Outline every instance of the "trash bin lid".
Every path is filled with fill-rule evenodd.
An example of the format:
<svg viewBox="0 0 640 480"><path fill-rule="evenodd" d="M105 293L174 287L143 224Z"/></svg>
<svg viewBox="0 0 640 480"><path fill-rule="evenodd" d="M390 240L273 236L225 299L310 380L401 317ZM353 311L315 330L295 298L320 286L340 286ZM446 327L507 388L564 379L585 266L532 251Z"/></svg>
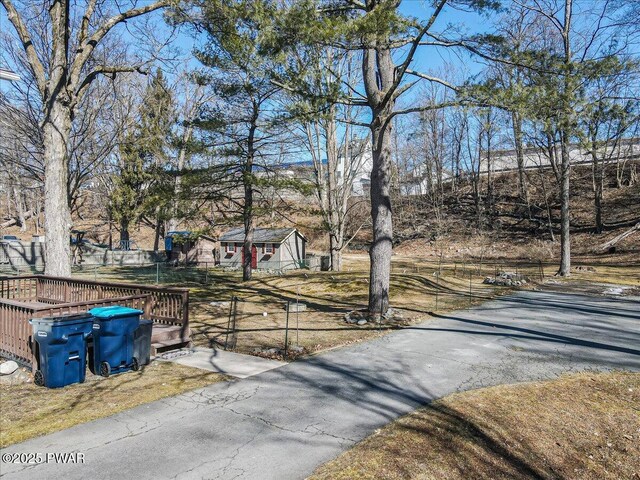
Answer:
<svg viewBox="0 0 640 480"><path fill-rule="evenodd" d="M123 306L109 306L107 307L97 307L90 310L89 309L89 313L95 317L103 319L115 318L120 317L127 316L140 315L144 312L141 310Z"/></svg>
<svg viewBox="0 0 640 480"><path fill-rule="evenodd" d="M29 324L36 324L40 323L45 324L51 324L64 323L69 324L73 322L86 322L91 320L92 317L93 316L86 312L81 313L71 314L64 314L56 316L48 317L33 318L29 320Z"/></svg>

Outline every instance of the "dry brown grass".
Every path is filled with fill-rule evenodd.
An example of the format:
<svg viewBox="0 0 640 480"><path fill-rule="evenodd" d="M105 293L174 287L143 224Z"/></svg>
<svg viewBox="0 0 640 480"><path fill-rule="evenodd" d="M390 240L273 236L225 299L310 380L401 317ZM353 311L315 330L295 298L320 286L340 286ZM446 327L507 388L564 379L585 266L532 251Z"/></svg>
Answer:
<svg viewBox="0 0 640 480"><path fill-rule="evenodd" d="M57 389L49 389L36 386L32 383L12 386L0 385L0 448L38 436L65 429L78 424L105 417L142 404L178 394L224 380L226 376L207 372L167 362L155 362L137 372L129 372L105 378L88 374L85 383L71 385Z"/></svg>
<svg viewBox="0 0 640 480"><path fill-rule="evenodd" d="M473 269L471 281L471 296L469 296L469 265L463 272L461 264L454 276L453 266L444 265L439 280L433 273L439 269L437 265L417 264L410 259L394 258L390 293L392 306L401 312L403 319L382 325L370 324L359 326L345 323L344 316L347 312L366 307L368 291L368 263L362 255L348 255L343 273L292 271L284 275L258 275L250 282L239 282L239 273L220 272L211 285L192 289L192 306L191 325L194 343L202 345L223 345L228 341L235 346L235 350L244 353L254 353L258 350L284 347L286 318L286 302L298 300L307 305L307 311L296 314L292 312L289 317L289 343L303 347L305 354L365 340L426 319L433 311L447 311L477 304L496 294L499 290L482 284L482 277ZM237 335L228 337L229 304L211 306L211 302L228 301L235 295L239 297L237 316Z"/></svg>
<svg viewBox="0 0 640 480"><path fill-rule="evenodd" d="M462 261L457 263L398 255L393 257L390 295L392 307L400 311L403 319L386 324L358 326L344 322L344 315L350 311L367 307L369 262L367 254L346 254L343 272L312 272L304 270L291 271L281 275L256 271L252 281L241 282L241 272L210 268L205 276L205 269L165 267L160 273L160 279L170 280L169 284L190 288L190 323L194 344L201 346L222 346L229 341L235 351L252 354L274 348L283 350L285 341L286 301L298 301L307 305L307 310L297 315L292 312L289 318L289 345L303 347L303 353L311 353L365 340L426 319L432 311L444 312L475 305L509 290L481 284L485 276L494 273L494 266L466 263ZM90 269L76 274L93 279L94 275L101 280L142 283L155 283L156 267L123 267L119 268L103 268L97 273ZM235 296L239 298L237 317L237 336L227 338L229 315L229 301ZM538 266L532 264L531 273L536 273ZM469 274L471 274L471 296L469 285Z"/></svg>
<svg viewBox="0 0 640 480"><path fill-rule="evenodd" d="M428 319L431 312L445 312L472 306L513 290L481 284L484 278L502 270L522 273L535 281L541 281L541 270L547 280L566 282L552 278L558 265L528 260L518 261L474 258L470 255L454 259L397 254L392 257L391 306L401 311L403 320L389 324L358 326L344 322L344 313L366 307L368 292L368 255L349 254L345 256L343 272L312 272L300 270L278 275L256 272L252 281L242 283L240 272L210 269L205 277L204 269L168 269L160 276L173 279L173 283L191 288L191 325L194 343L201 346L221 346L227 343L240 353L254 353L274 348L283 349L285 341L286 302L298 300L307 305L307 311L290 315L288 340L291 346L301 346L306 354L368 339L398 328ZM571 282L582 282L583 288L594 281L640 286L640 266L631 262L611 265L596 265L596 273L580 272L573 275ZM155 282L156 268L129 267L101 270L99 276L103 280L142 282ZM236 335L227 337L229 302L233 296L239 297L237 316Z"/></svg>
<svg viewBox="0 0 640 480"><path fill-rule="evenodd" d="M561 479L638 479L640 473L640 373L582 373L563 377L553 381L500 386L452 395L402 418L378 431L335 460L319 468L310 479L316 480L365 479Z"/></svg>

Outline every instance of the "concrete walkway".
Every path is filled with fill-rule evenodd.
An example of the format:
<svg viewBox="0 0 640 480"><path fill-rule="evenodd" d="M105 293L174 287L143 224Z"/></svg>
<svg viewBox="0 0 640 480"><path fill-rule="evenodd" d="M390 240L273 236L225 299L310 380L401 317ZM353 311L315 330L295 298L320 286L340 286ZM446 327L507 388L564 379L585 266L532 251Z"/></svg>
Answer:
<svg viewBox="0 0 640 480"><path fill-rule="evenodd" d="M162 354L156 359L160 361L170 361L191 367L228 375L239 378L247 378L288 364L285 362L248 355L241 354L215 349L197 347L190 350L179 351L177 357L172 353L166 355L166 360ZM186 355L180 357L179 353L185 353Z"/></svg>
<svg viewBox="0 0 640 480"><path fill-rule="evenodd" d="M554 377L562 373L590 369L617 369L640 370L640 299L591 297L571 294L524 292L493 301L471 310L457 312L371 341L310 358L240 381L220 383L190 393L149 404L106 418L10 447L2 452L84 452L85 464L43 464L35 466L1 464L4 479L130 479L300 479L391 420L433 400L458 391L499 384Z"/></svg>

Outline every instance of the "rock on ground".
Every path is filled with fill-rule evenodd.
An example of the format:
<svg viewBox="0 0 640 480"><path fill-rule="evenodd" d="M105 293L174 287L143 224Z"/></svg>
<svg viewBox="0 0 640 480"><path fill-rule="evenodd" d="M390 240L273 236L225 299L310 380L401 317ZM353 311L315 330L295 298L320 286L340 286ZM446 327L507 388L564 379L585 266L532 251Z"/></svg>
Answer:
<svg viewBox="0 0 640 480"><path fill-rule="evenodd" d="M0 375L10 375L14 373L18 368L18 364L14 361L9 361L3 362L0 366Z"/></svg>

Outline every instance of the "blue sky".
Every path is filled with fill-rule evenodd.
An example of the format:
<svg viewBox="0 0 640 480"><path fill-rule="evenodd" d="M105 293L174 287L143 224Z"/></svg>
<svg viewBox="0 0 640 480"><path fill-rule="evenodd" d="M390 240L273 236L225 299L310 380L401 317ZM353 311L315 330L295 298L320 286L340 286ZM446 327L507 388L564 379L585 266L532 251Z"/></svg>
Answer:
<svg viewBox="0 0 640 480"><path fill-rule="evenodd" d="M465 33L474 34L486 32L490 25L490 21L487 17L474 12L463 11L448 6L443 9L434 26L434 31L442 31L450 26L461 27ZM451 49L447 49L428 47L421 47L418 52L414 61L414 68L424 70L436 69L446 62L459 64L460 60ZM430 1L420 0L404 0L401 5L401 10L405 15L415 17L421 20L427 20L433 11ZM186 53L190 52L193 47L193 40L186 31L178 37L177 45ZM464 63L476 74L479 70L480 66L465 58Z"/></svg>
<svg viewBox="0 0 640 480"><path fill-rule="evenodd" d="M449 64L464 70L463 77L479 74L483 66L468 55L463 53L458 49L428 47L424 46L419 48L411 67L417 71L439 74L443 65ZM462 11L447 5L441 13L433 27L433 32L440 32L450 29L459 30L469 35L487 32L491 24L491 19L484 15L471 11ZM404 0L400 7L403 14L417 18L422 21L426 21L432 14L433 8L430 1L418 0ZM178 36L177 45L187 57L193 49L194 43L187 28ZM403 102L411 102L413 97L419 93L419 88L414 88L404 96ZM194 58L190 63L193 68L198 68L199 64ZM398 56L398 61L403 57Z"/></svg>
<svg viewBox="0 0 640 480"><path fill-rule="evenodd" d="M442 30L450 24L462 25L468 33L479 33L486 29L488 23L486 19L475 13L469 12L462 12L449 6L444 9L434 26L436 30ZM456 65L460 65L460 59L451 51L447 49L437 49L431 47L419 49L413 64L413 68L423 71L433 70L438 68L446 62ZM403 13L422 19L428 18L432 11L431 2L423 0L403 0L401 7ZM193 41L186 30L178 36L176 44L185 55L189 55L193 47ZM8 20L3 8L0 8L0 30L9 31L13 29ZM471 73L477 73L480 65L474 64L466 58L464 64L471 68ZM8 86L6 81L0 81L0 88L3 92ZM161 14L157 13L158 19Z"/></svg>

